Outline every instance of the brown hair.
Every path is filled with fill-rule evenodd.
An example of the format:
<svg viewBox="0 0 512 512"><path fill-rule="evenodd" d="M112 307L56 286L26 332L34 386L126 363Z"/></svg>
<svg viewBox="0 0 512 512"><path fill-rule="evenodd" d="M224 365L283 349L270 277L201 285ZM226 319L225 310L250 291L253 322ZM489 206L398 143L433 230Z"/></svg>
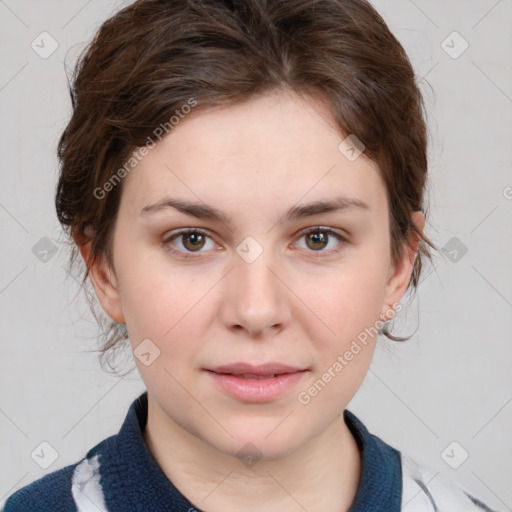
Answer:
<svg viewBox="0 0 512 512"><path fill-rule="evenodd" d="M117 175L136 149L148 143L157 130L193 98L198 108L234 104L279 87L323 99L329 107L341 133L354 135L365 144L365 155L377 163L386 186L390 217L391 254L394 262L401 257L404 242L409 242L414 231L421 237L409 287L417 288L424 256L432 260L428 246L438 249L412 222L411 213L419 210L425 213L424 192L427 176L427 139L423 100L407 55L382 18L366 0L138 0L105 21L78 59L70 88L73 111L72 116L59 141L58 152L61 168L56 194L56 207L59 220L72 240L71 265L77 257L76 245L91 240L93 259L102 253L112 265L111 241L122 190L122 180L115 186L104 186ZM116 323L110 323L100 351L106 357L125 334ZM390 340L405 341L390 334L386 327L383 332ZM84 284L89 274L87 267L82 278Z"/></svg>

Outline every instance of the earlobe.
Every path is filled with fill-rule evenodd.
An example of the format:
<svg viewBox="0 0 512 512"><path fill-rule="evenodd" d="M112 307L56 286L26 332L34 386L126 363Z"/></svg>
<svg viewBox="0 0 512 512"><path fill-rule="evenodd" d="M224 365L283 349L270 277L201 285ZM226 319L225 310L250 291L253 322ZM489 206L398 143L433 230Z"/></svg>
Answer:
<svg viewBox="0 0 512 512"><path fill-rule="evenodd" d="M391 306L400 302L408 287L414 267L414 264L417 254L420 237L416 232L413 232L410 247L404 243L402 256L400 260L391 265L387 283L386 294L380 319L386 321L390 319L390 310L395 309ZM412 219L420 232L423 232L425 221L425 217L421 211L417 211L412 213Z"/></svg>
<svg viewBox="0 0 512 512"><path fill-rule="evenodd" d="M94 261L92 261L91 242L89 241L79 246L80 252L89 270L89 277L93 285L97 297L104 311L114 322L121 323L125 322L124 316L122 310L118 283L114 271L109 264L104 253L98 255Z"/></svg>

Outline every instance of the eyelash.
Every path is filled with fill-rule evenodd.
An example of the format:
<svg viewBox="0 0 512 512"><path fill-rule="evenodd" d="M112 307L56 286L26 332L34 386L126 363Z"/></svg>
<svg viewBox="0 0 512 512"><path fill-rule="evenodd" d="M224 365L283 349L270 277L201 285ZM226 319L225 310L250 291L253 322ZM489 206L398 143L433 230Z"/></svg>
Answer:
<svg viewBox="0 0 512 512"><path fill-rule="evenodd" d="M298 233L299 239L306 235L311 233L322 232L334 237L341 242L340 246L348 243L347 239L339 233L329 228L321 226L314 226L316 227L305 228ZM162 245L166 246L170 242L179 237L188 234L201 234L211 238L208 232L199 228L187 228L189 229L184 229L170 235L165 235L162 240ZM186 253L171 246L165 249L172 254L180 257L184 259L195 259L201 256L201 251L194 253ZM340 252L342 248L337 248L327 251L307 251L318 254L314 257L318 258L327 257ZM194 254L192 256L188 254Z"/></svg>

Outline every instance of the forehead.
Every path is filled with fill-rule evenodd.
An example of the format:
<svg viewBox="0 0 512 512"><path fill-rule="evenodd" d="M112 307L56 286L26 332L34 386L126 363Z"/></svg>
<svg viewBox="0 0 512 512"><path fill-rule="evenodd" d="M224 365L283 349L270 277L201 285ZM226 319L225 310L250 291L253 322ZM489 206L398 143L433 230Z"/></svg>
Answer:
<svg viewBox="0 0 512 512"><path fill-rule="evenodd" d="M193 111L172 128L169 134L151 150L125 179L122 202L128 202L140 210L149 204L162 200L167 195L224 206L223 211L242 203L253 212L275 208L282 203L295 204L303 197L305 202L344 195L357 198L371 205L372 209L381 210L385 207L385 188L377 165L363 154L352 161L338 148L345 137L339 130L326 105L317 99L301 97L293 93L278 91L243 102L228 106Z"/></svg>

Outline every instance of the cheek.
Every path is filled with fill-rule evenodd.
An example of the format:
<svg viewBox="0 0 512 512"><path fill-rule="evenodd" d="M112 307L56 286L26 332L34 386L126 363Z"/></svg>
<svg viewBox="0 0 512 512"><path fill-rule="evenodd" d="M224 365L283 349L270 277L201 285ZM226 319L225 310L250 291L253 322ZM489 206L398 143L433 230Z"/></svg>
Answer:
<svg viewBox="0 0 512 512"><path fill-rule="evenodd" d="M301 326L307 330L307 339L315 347L314 351L308 350L314 358L314 371L310 378L301 388L297 399L300 404L306 404L311 414L316 410L316 414L332 414L348 403L356 393L365 378L375 350L378 327L376 323L379 317L383 294L382 281L378 272L372 273L363 267L360 272L339 273L336 278L325 282L323 286L304 288L309 290L305 302L309 307L304 312L309 320ZM318 312L316 317L310 311Z"/></svg>
<svg viewBox="0 0 512 512"><path fill-rule="evenodd" d="M385 291L383 275L385 270L376 266L366 265L361 257L357 265L347 266L331 273L324 278L315 280L314 287L310 283L303 287L304 291L303 300L308 309L317 315L310 317L317 319L310 322L310 326L315 332L311 339L322 339L331 344L333 349L339 349L369 327L374 326L379 318Z"/></svg>
<svg viewBox="0 0 512 512"><path fill-rule="evenodd" d="M201 316L204 312L204 306L200 300L203 295L185 278L177 279L160 282L148 276L141 281L133 278L126 280L123 292L123 307L135 361L140 374L148 389L160 389L168 399L180 404L183 414L192 405L188 403L183 393L182 386L188 387L192 369L196 366L196 358L201 349L201 343L205 338ZM139 343L142 348L147 339L151 340L150 347L158 355L147 365L136 356L143 350L137 350Z"/></svg>
<svg viewBox="0 0 512 512"><path fill-rule="evenodd" d="M119 264L121 289L121 302L127 325L132 338L132 342L135 346L144 338L152 339L161 348L173 343L173 339L179 341L176 346L177 350L184 345L183 340L189 343L194 340L200 327L199 320L202 307L201 301L207 291L207 286L199 286L195 278L191 273L183 272L172 272L168 268L166 272L150 264L139 265L139 261L127 259Z"/></svg>

